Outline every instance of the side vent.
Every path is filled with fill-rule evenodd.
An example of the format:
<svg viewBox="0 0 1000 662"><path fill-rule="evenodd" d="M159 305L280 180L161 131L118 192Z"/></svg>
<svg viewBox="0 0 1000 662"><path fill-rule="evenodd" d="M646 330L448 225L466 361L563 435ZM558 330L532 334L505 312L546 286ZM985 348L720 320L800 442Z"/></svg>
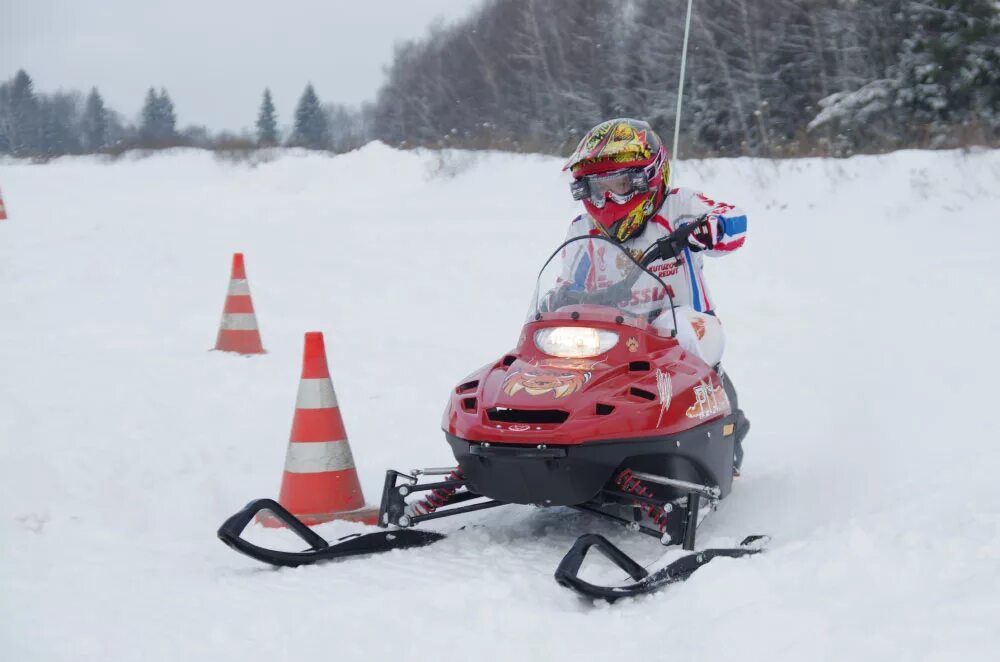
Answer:
<svg viewBox="0 0 1000 662"><path fill-rule="evenodd" d="M487 410L487 416L490 421L510 423L539 424L561 424L569 418L569 412L561 410L526 410L497 407Z"/></svg>
<svg viewBox="0 0 1000 662"><path fill-rule="evenodd" d="M647 361L633 361L629 363L629 368L628 368L630 372L648 372L650 369L650 363Z"/></svg>
<svg viewBox="0 0 1000 662"><path fill-rule="evenodd" d="M610 414L614 411L615 407L614 406L601 403L596 404L596 415L605 416Z"/></svg>
<svg viewBox="0 0 1000 662"><path fill-rule="evenodd" d="M516 357L512 355L507 355L502 359L501 363L504 367L508 367L516 361Z"/></svg>
<svg viewBox="0 0 1000 662"><path fill-rule="evenodd" d="M477 406L477 399L473 397L468 398L464 398L462 401L462 406L464 410L469 411L475 411Z"/></svg>
<svg viewBox="0 0 1000 662"><path fill-rule="evenodd" d="M459 385L456 389L456 394L462 394L472 392L476 390L479 384L478 380L473 380Z"/></svg>
<svg viewBox="0 0 1000 662"><path fill-rule="evenodd" d="M656 399L656 395L650 392L632 386L629 390L629 395L630 395L651 401Z"/></svg>

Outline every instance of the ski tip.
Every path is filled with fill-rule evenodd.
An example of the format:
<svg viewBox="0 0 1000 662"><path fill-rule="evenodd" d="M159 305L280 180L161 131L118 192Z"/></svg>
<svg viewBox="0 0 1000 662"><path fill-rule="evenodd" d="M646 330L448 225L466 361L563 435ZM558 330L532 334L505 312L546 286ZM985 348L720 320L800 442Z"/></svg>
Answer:
<svg viewBox="0 0 1000 662"><path fill-rule="evenodd" d="M771 541L771 537L763 534L756 535L750 535L744 538L739 545L742 548L756 552L762 551Z"/></svg>

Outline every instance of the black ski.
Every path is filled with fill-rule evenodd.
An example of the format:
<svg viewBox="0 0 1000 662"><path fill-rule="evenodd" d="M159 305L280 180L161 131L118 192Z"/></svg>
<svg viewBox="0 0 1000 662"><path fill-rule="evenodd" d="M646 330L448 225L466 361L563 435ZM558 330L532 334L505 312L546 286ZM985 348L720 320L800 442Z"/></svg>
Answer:
<svg viewBox="0 0 1000 662"><path fill-rule="evenodd" d="M228 518L219 529L217 534L221 541L233 549L259 561L277 566L294 567L342 558L386 552L391 550L425 546L443 539L444 535L436 532L405 529L349 535L332 542L326 541L273 499L257 499L249 503L240 511ZM241 537L245 528L260 511L268 511L302 539L311 549L299 552L289 552L264 548L253 544Z"/></svg>
<svg viewBox="0 0 1000 662"><path fill-rule="evenodd" d="M677 560L651 574L644 568L603 536L596 534L587 534L580 537L561 561L555 573L557 583L589 599L603 599L612 603L619 599L651 593L677 582L684 581L699 568L718 557L738 558L753 555L763 551L763 546L768 540L767 536L747 536L737 548L709 549L692 553ZM579 570L588 552L594 547L631 577L635 583L619 586L600 586L587 582L579 577Z"/></svg>

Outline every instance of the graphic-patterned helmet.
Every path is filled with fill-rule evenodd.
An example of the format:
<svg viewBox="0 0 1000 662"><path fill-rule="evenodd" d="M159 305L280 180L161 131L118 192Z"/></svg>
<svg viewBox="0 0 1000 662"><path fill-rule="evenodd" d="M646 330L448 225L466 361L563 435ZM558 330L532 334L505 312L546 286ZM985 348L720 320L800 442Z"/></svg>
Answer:
<svg viewBox="0 0 1000 662"><path fill-rule="evenodd" d="M574 178L571 188L574 198L582 201L589 214L595 219L609 236L621 242L641 233L646 223L658 210L666 194L669 175L668 155L659 137L645 121L626 118L618 118L601 122L586 134L563 168L571 171Z"/></svg>

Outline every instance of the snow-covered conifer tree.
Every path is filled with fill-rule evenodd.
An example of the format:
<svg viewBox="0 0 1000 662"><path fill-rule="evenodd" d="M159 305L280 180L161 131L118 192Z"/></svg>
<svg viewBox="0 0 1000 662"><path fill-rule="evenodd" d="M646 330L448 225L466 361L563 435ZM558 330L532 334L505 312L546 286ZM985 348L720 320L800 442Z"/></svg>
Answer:
<svg viewBox="0 0 1000 662"><path fill-rule="evenodd" d="M81 122L82 140L84 148L90 151L98 151L107 146L109 121L108 113L103 100L95 86L90 92L86 100Z"/></svg>
<svg viewBox="0 0 1000 662"><path fill-rule="evenodd" d="M276 112L269 89L265 88L256 123L258 145L262 147L267 147L277 145L278 141L277 124Z"/></svg>
<svg viewBox="0 0 1000 662"><path fill-rule="evenodd" d="M8 95L8 120L7 139L12 153L17 156L32 156L41 153L42 141L42 130L38 99L35 95L32 78L22 69L17 72L10 84Z"/></svg>
<svg viewBox="0 0 1000 662"><path fill-rule="evenodd" d="M176 128L176 118L173 104L165 89L161 88L159 95L154 89L150 88L147 93L141 115L139 134L144 145L152 147L160 147L168 145L175 141L177 137Z"/></svg>
<svg viewBox="0 0 1000 662"><path fill-rule="evenodd" d="M311 83L306 86L295 111L294 128L289 144L316 149L326 149L329 145L329 129L326 115L321 107L319 100Z"/></svg>

